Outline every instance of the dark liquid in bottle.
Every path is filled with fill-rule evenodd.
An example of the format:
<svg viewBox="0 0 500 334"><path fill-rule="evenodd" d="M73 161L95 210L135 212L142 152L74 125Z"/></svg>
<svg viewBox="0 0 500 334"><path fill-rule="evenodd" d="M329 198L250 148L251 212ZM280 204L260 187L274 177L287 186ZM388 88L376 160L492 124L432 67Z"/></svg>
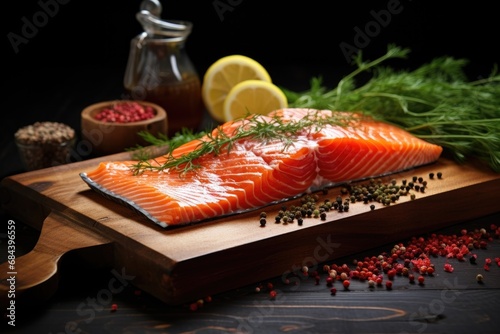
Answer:
<svg viewBox="0 0 500 334"><path fill-rule="evenodd" d="M201 87L200 80L196 74L184 74L183 81L171 82L161 82L156 85L151 85L151 87L140 87L142 99L159 105L164 108L167 114L168 136L171 137L184 128L197 131L202 121L204 108L201 96ZM125 87L127 92L131 96L137 96L137 87Z"/></svg>

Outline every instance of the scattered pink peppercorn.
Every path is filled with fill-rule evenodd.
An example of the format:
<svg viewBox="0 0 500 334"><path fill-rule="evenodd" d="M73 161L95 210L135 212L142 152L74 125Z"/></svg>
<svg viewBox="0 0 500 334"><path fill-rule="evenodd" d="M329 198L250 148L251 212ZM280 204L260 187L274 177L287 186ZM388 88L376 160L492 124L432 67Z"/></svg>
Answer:
<svg viewBox="0 0 500 334"><path fill-rule="evenodd" d="M350 281L346 279L345 279L342 284L343 284L344 288L347 289L348 289L350 285Z"/></svg>
<svg viewBox="0 0 500 334"><path fill-rule="evenodd" d="M335 295L337 291L337 289L333 287L333 288L330 289L330 291L331 295Z"/></svg>
<svg viewBox="0 0 500 334"><path fill-rule="evenodd" d="M396 274L396 270L394 269L390 269L387 273L387 275L389 279L393 279L394 278Z"/></svg>
<svg viewBox="0 0 500 334"><path fill-rule="evenodd" d="M111 311L113 312L117 311L118 307L119 306L115 303L111 305Z"/></svg>
<svg viewBox="0 0 500 334"><path fill-rule="evenodd" d="M274 290L273 290L269 292L269 295L271 299L275 299L277 295L277 292Z"/></svg>
<svg viewBox="0 0 500 334"><path fill-rule="evenodd" d="M413 274L409 274L408 276L410 284L411 282L412 284L415 280L415 276Z"/></svg>
<svg viewBox="0 0 500 334"><path fill-rule="evenodd" d="M326 279L326 282L327 286L332 286L334 279L330 276L329 275Z"/></svg>
<svg viewBox="0 0 500 334"><path fill-rule="evenodd" d="M387 290L391 290L392 289L392 285L393 285L392 281L386 281L385 285Z"/></svg>
<svg viewBox="0 0 500 334"><path fill-rule="evenodd" d="M421 276L421 274L418 278L419 285L420 284L424 284L425 280L424 276Z"/></svg>

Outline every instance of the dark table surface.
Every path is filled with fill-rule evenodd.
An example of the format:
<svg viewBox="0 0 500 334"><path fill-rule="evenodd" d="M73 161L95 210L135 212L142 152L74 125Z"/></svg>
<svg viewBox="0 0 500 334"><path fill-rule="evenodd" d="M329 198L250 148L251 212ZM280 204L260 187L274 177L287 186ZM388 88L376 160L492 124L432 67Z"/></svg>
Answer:
<svg viewBox="0 0 500 334"><path fill-rule="evenodd" d="M476 264L471 263L467 255L465 261L443 257L431 257L435 270L434 274L425 276L424 284L410 283L408 277L396 274L391 291L383 285L371 288L366 281L352 279L347 291L338 280L332 284L338 290L334 296L326 282L327 274L322 271L323 262L316 267L320 277L319 284L313 276L300 277L288 282L279 277L271 277L267 280L225 292L204 300L195 311L190 304L166 305L154 297L128 284L109 290L110 282L116 282L115 271L105 266L98 266L86 260L76 252L66 254L60 264L60 279L58 292L49 300L31 307L16 306L15 328L7 324L11 319L4 318L1 332L24 333L280 333L284 332L299 333L463 333L473 331L481 333L496 333L500 325L498 314L500 298L500 266L494 262L500 255L500 240L496 237L483 249L473 249L472 253L477 255ZM433 232L447 236L460 234L463 229L470 231L483 228L488 229L499 221L500 213ZM38 232L16 220L17 228L16 238L18 257L36 244ZM375 249L371 249L349 257L335 259L324 264L348 265L354 269L354 260L390 252L396 243ZM274 299L269 295L268 284L272 284L277 294ZM487 271L484 264L487 257L493 260L492 264ZM445 263L452 264L453 272L444 271ZM483 282L477 282L477 274L483 275Z"/></svg>
<svg viewBox="0 0 500 334"><path fill-rule="evenodd" d="M336 281L337 294L332 295L321 270L319 284L311 277L301 279L294 284L288 284L278 277L213 296L194 311L187 305L168 306L129 284L117 293L109 294L109 282L114 277L111 268L90 263L77 252L68 253L61 259L59 288L53 298L35 307L19 307L16 311L16 327L8 325L9 318L3 318L2 332L25 333L286 333L462 333L469 332L492 333L500 329L500 267L494 263L488 271L483 268L484 259L500 257L500 241L494 238L485 249L477 249L478 264L441 257L433 259L436 269L435 275L427 276L423 285L409 283L406 277L396 276L392 290L381 287L369 288L366 282L354 280L347 291ZM328 10L318 1L295 7L289 4L270 8L267 2L213 1L202 4L187 1L180 4L163 3L166 17L193 20L195 27L186 48L201 75L216 59L229 54L245 54L260 60L269 71L275 83L296 90L306 89L312 76L323 75L326 84L334 84L351 69L339 47L343 42L354 44L357 32L375 27L374 22L379 22L379 32L373 31L360 49L371 59L382 54L389 42L413 49L411 59L397 66L413 66L445 54L470 59L473 65L467 69L473 79L486 76L500 57L493 39L497 30L495 12L488 2L476 2L474 7L445 1L440 4L410 1L397 2L401 8L381 22L380 14L395 2L389 1L361 5L353 2ZM7 121L0 124L1 152L0 178L24 172L12 137L18 127L45 120L64 122L80 132L80 111L89 104L122 97L122 81L130 39L141 30L133 17L140 2L69 2L52 2L52 15L47 15L47 21L38 21L37 30L14 49L11 39L5 44L8 61L4 61L4 95L7 102ZM24 5L10 4L5 36L24 36L23 24L42 18L40 11L48 11L36 1L27 1ZM9 220L16 221L17 257L30 251L36 243L40 232L3 212L1 218L2 263L6 258L6 227ZM500 219L500 213L459 224L442 231L428 231L447 235L459 234L462 229L488 228ZM393 244L332 261L339 264L352 264L353 260L391 251ZM273 300L267 290L268 283L272 283L278 294ZM454 271L450 273L443 270L445 262L453 263ZM482 284L476 281L477 274L485 276Z"/></svg>

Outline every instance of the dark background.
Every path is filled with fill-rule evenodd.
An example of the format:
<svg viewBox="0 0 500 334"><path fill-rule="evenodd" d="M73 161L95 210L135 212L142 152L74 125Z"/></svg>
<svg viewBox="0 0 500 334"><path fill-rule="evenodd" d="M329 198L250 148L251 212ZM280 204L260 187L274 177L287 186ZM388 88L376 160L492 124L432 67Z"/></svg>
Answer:
<svg viewBox="0 0 500 334"><path fill-rule="evenodd" d="M385 53L388 42L412 49L409 60L392 62L394 67L413 68L436 57L445 55L470 59L467 73L472 80L489 75L495 63L499 63L498 38L498 15L491 2L481 1L468 2L444 1L351 1L331 2L315 0L303 1L221 0L161 1L163 8L162 18L189 20L195 25L186 45L187 51L201 78L209 65L219 58L231 54L242 54L252 57L265 66L276 84L295 90L307 90L311 77L321 75L326 85L332 86L353 69L340 48L341 42L362 50L365 59L373 59ZM142 30L135 17L141 1L52 0L3 2L3 91L2 95L7 102L3 114L7 121L1 123L1 177L23 171L12 137L18 128L39 121L60 121L70 125L79 131L79 117L81 109L92 103L121 97L123 76L128 56L130 40ZM15 50L8 36L22 36L26 21L38 23L37 31ZM378 26L380 30L374 32L360 45L355 32ZM381 26L374 18L396 4L399 12L390 15ZM34 21L44 16L43 4L47 4L52 12L45 21Z"/></svg>

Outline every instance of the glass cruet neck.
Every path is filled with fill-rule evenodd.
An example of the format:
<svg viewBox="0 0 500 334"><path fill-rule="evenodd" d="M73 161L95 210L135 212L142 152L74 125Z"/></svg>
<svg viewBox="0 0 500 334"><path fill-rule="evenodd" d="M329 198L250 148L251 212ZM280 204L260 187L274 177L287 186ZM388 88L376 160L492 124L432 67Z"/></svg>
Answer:
<svg viewBox="0 0 500 334"><path fill-rule="evenodd" d="M140 11L136 14L136 18L142 26L147 37L148 38L166 38L174 40L185 40L190 33L192 28L192 23L187 21L175 20L163 20L160 18L162 10L162 6L158 0L143 0L140 7Z"/></svg>

